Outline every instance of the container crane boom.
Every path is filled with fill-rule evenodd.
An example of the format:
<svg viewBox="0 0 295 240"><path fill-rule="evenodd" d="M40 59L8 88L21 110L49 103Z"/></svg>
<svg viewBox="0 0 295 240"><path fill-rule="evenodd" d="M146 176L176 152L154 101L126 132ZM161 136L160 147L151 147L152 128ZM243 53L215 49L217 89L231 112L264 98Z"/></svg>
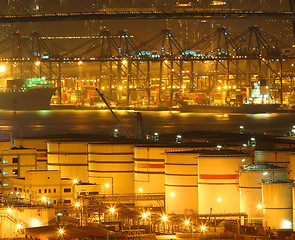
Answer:
<svg viewBox="0 0 295 240"><path fill-rule="evenodd" d="M129 138L130 137L127 131L113 111L110 106L105 99L102 93L96 88L96 90L102 99L103 101L106 105L112 114L115 119L119 124L121 128L122 128L124 133L127 138Z"/></svg>

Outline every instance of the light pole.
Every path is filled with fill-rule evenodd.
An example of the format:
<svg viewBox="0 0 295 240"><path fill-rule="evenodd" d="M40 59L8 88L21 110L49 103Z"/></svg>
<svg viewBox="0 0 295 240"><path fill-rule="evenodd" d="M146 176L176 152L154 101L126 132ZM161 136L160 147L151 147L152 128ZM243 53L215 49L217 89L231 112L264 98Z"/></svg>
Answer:
<svg viewBox="0 0 295 240"><path fill-rule="evenodd" d="M193 222L191 222L191 228L192 240L193 238ZM188 227L190 223L190 221L188 220L185 221L185 226L187 226Z"/></svg>
<svg viewBox="0 0 295 240"><path fill-rule="evenodd" d="M59 228L58 232L59 238L63 239L64 233L65 233L63 228Z"/></svg>
<svg viewBox="0 0 295 240"><path fill-rule="evenodd" d="M78 180L77 179L73 179L73 189L74 199L76 199L76 186L78 182Z"/></svg>
<svg viewBox="0 0 295 240"><path fill-rule="evenodd" d="M116 215L117 225L118 223L118 209L116 209L113 207L112 206L109 210L113 216L113 214L116 210Z"/></svg>
<svg viewBox="0 0 295 240"><path fill-rule="evenodd" d="M82 200L82 204L79 203L81 202L76 202L75 204L75 208L79 209L77 208L81 207L81 213L80 217L81 215L80 220L80 226L83 226L83 198Z"/></svg>
<svg viewBox="0 0 295 240"><path fill-rule="evenodd" d="M168 219L169 218L165 215L163 215L162 218L163 226L163 230L165 234L165 225L167 224L165 224Z"/></svg>

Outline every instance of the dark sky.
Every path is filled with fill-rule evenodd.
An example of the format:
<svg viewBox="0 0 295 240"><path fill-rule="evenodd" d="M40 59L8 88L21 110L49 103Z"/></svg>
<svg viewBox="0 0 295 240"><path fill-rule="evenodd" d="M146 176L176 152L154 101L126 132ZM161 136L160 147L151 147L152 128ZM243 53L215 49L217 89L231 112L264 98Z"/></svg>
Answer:
<svg viewBox="0 0 295 240"><path fill-rule="evenodd" d="M43 36L91 36L99 33L105 29L109 29L112 34L116 34L119 30L128 29L130 34L141 40L146 40L157 34L163 29L167 27L172 28L173 32L187 38L190 38L193 42L197 38L201 38L206 34L211 34L217 27L226 26L234 33L239 34L247 30L248 27L255 24L264 31L274 35L283 41L293 41L292 30L292 26L290 21L274 20L275 21L253 20L207 20L205 24L200 24L201 20L183 20L140 20L110 21L49 22L35 23L0 24L1 36L5 38L18 30L24 35L29 34L34 31L38 32ZM176 0L82 0L4 0L0 2L0 9L2 13L45 12L71 12L92 11L128 8L130 9L139 8L158 9L166 11L175 9ZM223 7L210 5L211 0L192 0L192 8L220 8L243 9L261 11L289 11L289 0L224 0L228 3ZM185 2L187 0L179 0Z"/></svg>

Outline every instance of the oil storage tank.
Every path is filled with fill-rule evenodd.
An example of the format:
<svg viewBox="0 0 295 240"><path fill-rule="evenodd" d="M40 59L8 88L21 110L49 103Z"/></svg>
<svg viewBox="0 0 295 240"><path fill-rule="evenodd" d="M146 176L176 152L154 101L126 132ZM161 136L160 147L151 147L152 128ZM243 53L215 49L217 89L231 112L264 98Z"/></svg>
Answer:
<svg viewBox="0 0 295 240"><path fill-rule="evenodd" d="M211 149L216 147L215 145L196 143L190 144L158 144L136 145L134 148L134 174L135 188L134 190L136 194L162 194L164 197L165 189L165 152L171 152L191 150L196 150L206 148ZM159 206L158 201L152 202L154 201L145 202L143 201L136 203L142 206Z"/></svg>
<svg viewBox="0 0 295 240"><path fill-rule="evenodd" d="M223 214L240 213L239 177L239 168L243 165L251 163L252 160L250 155L239 151L229 150L220 150L218 151L203 151L198 158L198 174L199 204L199 214L208 214L212 213L217 214Z"/></svg>
<svg viewBox="0 0 295 240"><path fill-rule="evenodd" d="M166 214L198 214L198 158L197 160L198 152L196 151L185 151L183 152L169 152L165 153L165 198Z"/></svg>
<svg viewBox="0 0 295 240"><path fill-rule="evenodd" d="M130 143L119 143L112 142L108 143L89 143L88 153L89 155L89 181L100 185L100 194L128 194L133 193L134 189L134 161L133 159L134 153L133 149L134 145Z"/></svg>
<svg viewBox="0 0 295 240"><path fill-rule="evenodd" d="M292 229L293 227L292 197L292 183L288 182L271 181L262 184L262 193L264 213L264 226L268 226L273 229Z"/></svg>
<svg viewBox="0 0 295 240"><path fill-rule="evenodd" d="M88 142L68 141L48 141L47 146L48 170L61 170L61 178L67 178L76 179L83 182L88 182L88 161L87 157L88 153Z"/></svg>
<svg viewBox="0 0 295 240"><path fill-rule="evenodd" d="M266 163L276 165L282 167L288 168L289 170L290 160L290 150L282 149L280 150L256 150L254 151L254 155L255 163L257 164L262 163Z"/></svg>
<svg viewBox="0 0 295 240"><path fill-rule="evenodd" d="M293 181L295 180L295 152L291 151L293 152L290 152L290 158L289 173L289 179Z"/></svg>
<svg viewBox="0 0 295 240"><path fill-rule="evenodd" d="M240 193L240 211L247 214L250 223L255 223L263 221L262 196L262 183L265 182L274 180L288 182L288 169L284 168L271 164L252 164L241 167L240 172L240 179L239 183Z"/></svg>

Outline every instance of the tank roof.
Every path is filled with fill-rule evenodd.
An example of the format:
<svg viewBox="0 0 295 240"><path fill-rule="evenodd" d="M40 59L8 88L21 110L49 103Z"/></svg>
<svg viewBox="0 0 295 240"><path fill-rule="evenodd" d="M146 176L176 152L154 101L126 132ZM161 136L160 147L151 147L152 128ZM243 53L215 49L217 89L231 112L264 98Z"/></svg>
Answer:
<svg viewBox="0 0 295 240"><path fill-rule="evenodd" d="M168 142L162 143L156 142L152 142L148 144L136 144L135 147L145 147L162 148L175 148L192 147L216 147L216 144L209 143L203 142L196 142L172 143L166 143Z"/></svg>
<svg viewBox="0 0 295 240"><path fill-rule="evenodd" d="M284 167L280 167L276 165L270 164L250 164L252 165L248 165L241 167L245 170L262 170L277 169L285 169Z"/></svg>
<svg viewBox="0 0 295 240"><path fill-rule="evenodd" d="M262 182L268 184L272 184L287 183L292 184L292 182L279 180L270 180L268 181Z"/></svg>
<svg viewBox="0 0 295 240"><path fill-rule="evenodd" d="M210 150L204 149L200 149L202 150L197 150L179 151L172 151L167 153L183 153L181 154L190 153L197 153L201 155L210 156L218 156L223 155L221 156L228 155L249 155L248 153L240 151L228 149L214 149Z"/></svg>

